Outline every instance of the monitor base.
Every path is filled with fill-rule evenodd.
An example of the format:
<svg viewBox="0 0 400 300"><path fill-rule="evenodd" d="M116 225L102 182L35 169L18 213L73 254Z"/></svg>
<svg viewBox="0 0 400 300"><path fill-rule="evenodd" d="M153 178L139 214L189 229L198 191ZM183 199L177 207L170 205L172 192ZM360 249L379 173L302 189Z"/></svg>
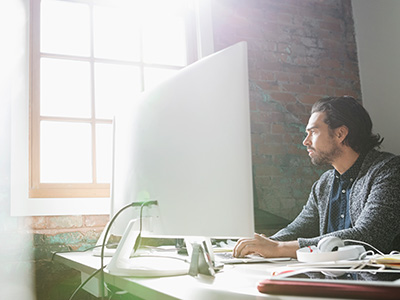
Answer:
<svg viewBox="0 0 400 300"><path fill-rule="evenodd" d="M129 259L125 259L118 261L117 265L113 267L113 269L108 271L114 275L140 277L158 277L171 276L184 275L188 274L190 265L186 262L178 258L170 257L148 256L137 256Z"/></svg>

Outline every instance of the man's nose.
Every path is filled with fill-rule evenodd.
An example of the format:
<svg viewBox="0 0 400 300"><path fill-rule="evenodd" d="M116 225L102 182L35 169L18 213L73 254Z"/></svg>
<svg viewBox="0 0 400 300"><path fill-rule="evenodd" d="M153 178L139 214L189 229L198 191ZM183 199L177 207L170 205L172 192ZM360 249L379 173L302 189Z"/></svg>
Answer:
<svg viewBox="0 0 400 300"><path fill-rule="evenodd" d="M303 145L306 146L309 144L309 137L307 134L303 141Z"/></svg>

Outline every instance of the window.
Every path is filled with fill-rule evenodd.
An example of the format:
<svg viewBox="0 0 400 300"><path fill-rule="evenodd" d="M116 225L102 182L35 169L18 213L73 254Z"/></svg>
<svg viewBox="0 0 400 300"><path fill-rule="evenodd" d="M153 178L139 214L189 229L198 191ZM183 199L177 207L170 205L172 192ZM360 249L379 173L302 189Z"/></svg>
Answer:
<svg viewBox="0 0 400 300"><path fill-rule="evenodd" d="M31 105L30 142L30 180L29 197L34 198L46 198L109 197L111 174L112 130L112 120L117 107L122 106L125 101L135 101L138 93L151 87L195 60L196 38L194 4L187 0L148 0L144 1L120 0L31 0L31 79L30 100Z"/></svg>
<svg viewBox="0 0 400 300"><path fill-rule="evenodd" d="M29 44L34 41L30 25L34 20L32 15L37 17L39 1L35 0L21 0L13 6L12 15L8 20L8 30L13 38L8 41L9 49L14 49L6 56L12 71L9 77L11 85L9 95L11 107L11 165L10 180L11 216L75 215L96 214L108 214L110 210L110 197L90 197L86 198L76 197L61 198L55 195L51 198L38 198L30 197L30 155L31 151L30 140L30 97L32 93L29 75L33 68L29 66L31 61ZM197 51L199 58L214 53L210 0L194 0L196 18L193 22L196 28L195 37L197 41ZM157 65L147 64L148 70L153 70ZM137 0L123 0L128 4ZM74 2L91 5L86 2ZM98 2L103 0L95 0L94 4ZM35 49L40 49L37 44ZM148 84L152 83L148 80Z"/></svg>

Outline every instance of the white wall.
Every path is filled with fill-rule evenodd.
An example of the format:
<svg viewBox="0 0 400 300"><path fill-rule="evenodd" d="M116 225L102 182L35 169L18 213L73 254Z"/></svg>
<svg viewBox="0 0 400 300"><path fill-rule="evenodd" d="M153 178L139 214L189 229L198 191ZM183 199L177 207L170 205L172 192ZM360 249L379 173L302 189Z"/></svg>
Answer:
<svg viewBox="0 0 400 300"><path fill-rule="evenodd" d="M353 12L359 63L362 95L364 105L369 112L374 124L374 132L381 134L385 139L383 143L383 150L392 152L400 155L400 42L400 0L352 0Z"/></svg>
<svg viewBox="0 0 400 300"><path fill-rule="evenodd" d="M10 162L11 150L10 146L11 136L11 105L13 96L20 87L18 78L15 74L21 60L21 53L20 40L21 36L18 29L24 28L25 17L27 13L23 2L28 0L0 0L0 38L2 42L0 49L0 169L0 241L2 245L0 248L0 283L1 299L34 299L32 270L31 261L31 255L32 237L28 234L23 226L23 219L10 217Z"/></svg>

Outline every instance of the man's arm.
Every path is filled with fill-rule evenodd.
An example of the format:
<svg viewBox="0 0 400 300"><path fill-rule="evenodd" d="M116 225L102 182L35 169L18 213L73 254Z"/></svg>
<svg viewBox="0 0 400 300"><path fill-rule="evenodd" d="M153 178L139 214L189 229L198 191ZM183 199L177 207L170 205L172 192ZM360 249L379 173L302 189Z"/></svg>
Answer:
<svg viewBox="0 0 400 300"><path fill-rule="evenodd" d="M258 254L264 257L268 257L272 258L279 257L289 257L296 258L296 252L299 248L298 241L275 241L268 238L263 235L255 234L253 239L243 239L239 240L235 247L233 252L233 256L238 257L242 257L249 254Z"/></svg>
<svg viewBox="0 0 400 300"><path fill-rule="evenodd" d="M319 213L315 198L315 191L317 183L314 183L313 187L306 205L303 208L301 212L292 223L269 238L268 238L261 234L255 234L253 239L240 239L234 249L233 255L236 257L241 257L246 255L255 253L265 257L296 257L296 250L300 248L297 239L300 236L304 236L309 237L319 235Z"/></svg>
<svg viewBox="0 0 400 300"><path fill-rule="evenodd" d="M275 234L270 238L265 237L265 235L259 234L256 233L252 239L243 239L239 240L234 249L233 254L236 257L242 257L249 254L258 254L264 257L268 257L272 258L277 257L291 257L296 258L296 250L300 248L297 239L300 236L316 236L319 232L319 221L317 209L311 195L307 203L307 204L293 222Z"/></svg>

